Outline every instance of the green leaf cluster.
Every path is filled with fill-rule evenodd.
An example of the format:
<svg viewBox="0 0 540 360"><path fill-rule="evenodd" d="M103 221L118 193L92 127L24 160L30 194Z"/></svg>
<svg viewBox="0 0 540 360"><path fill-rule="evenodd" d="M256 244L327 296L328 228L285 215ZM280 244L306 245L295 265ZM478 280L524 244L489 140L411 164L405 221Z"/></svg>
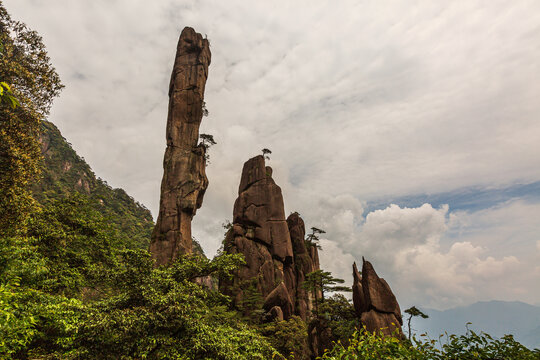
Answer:
<svg viewBox="0 0 540 360"><path fill-rule="evenodd" d="M0 102L3 103L7 103L13 109L20 105L18 99L14 96L10 86L5 82L1 81L3 82L0 82Z"/></svg>
<svg viewBox="0 0 540 360"><path fill-rule="evenodd" d="M279 351L280 354L288 359L305 359L309 358L310 352L308 341L308 326L299 316L292 316L290 319L281 321L275 320L269 323L261 324L262 334L267 337L274 348Z"/></svg>
<svg viewBox="0 0 540 360"><path fill-rule="evenodd" d="M122 254L122 267L114 272L111 281L118 286L119 291L114 295L93 304L85 314L74 345L74 354L80 358L121 359L153 358L180 359L267 359L272 357L275 351L263 336L239 320L238 314L227 310L228 298L217 292L206 289L193 281L196 277L229 273L231 268L236 268L242 259L237 256L222 255L212 261L198 256L180 258L171 267L155 269L148 253L138 250L128 250Z"/></svg>
<svg viewBox="0 0 540 360"><path fill-rule="evenodd" d="M0 2L0 86L1 90L0 113L0 170L0 233L22 231L28 214L33 211L34 202L29 190L29 186L39 174L40 151L38 141L39 123L48 113L53 100L59 93L62 88L59 77L50 61L41 38L36 32L28 29L23 23L13 20Z"/></svg>
<svg viewBox="0 0 540 360"><path fill-rule="evenodd" d="M268 359L277 353L265 337L244 322L239 314L229 310L229 300L226 296L197 284L196 279L204 276L227 277L244 261L241 255L221 255L211 260L201 256L182 257L169 267L156 268L147 250L129 249L115 237L117 232L100 212L96 211L85 197L75 193L72 197L51 202L30 218L27 236L1 237L0 250L0 358L26 358L43 357L63 359L138 359L142 358L193 359Z"/></svg>

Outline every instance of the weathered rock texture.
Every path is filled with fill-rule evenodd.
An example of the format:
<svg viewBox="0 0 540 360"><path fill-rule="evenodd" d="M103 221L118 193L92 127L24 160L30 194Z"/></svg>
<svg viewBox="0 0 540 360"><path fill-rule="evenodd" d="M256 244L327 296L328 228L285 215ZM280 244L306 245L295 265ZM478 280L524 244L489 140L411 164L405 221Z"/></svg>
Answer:
<svg viewBox="0 0 540 360"><path fill-rule="evenodd" d="M319 262L317 248L313 246L306 247L304 222L297 213L293 213L286 220L281 189L272 178L272 169L265 166L264 156L257 156L244 163L239 190L239 195L234 205L233 214L233 225L226 236L224 248L227 253L243 253L247 264L240 268L232 280L221 279L220 286L225 293L233 296L235 304L240 308L246 308L246 302L253 297L253 289L260 297L263 309L267 312L267 319L278 318L288 319L293 315L298 315L305 320L317 294L308 294L302 287L306 274L319 269Z"/></svg>
<svg viewBox="0 0 540 360"><path fill-rule="evenodd" d="M391 335L397 327L401 333L402 318L399 305L387 282L383 278L379 278L370 262L363 259L362 272L360 275L355 262L353 265L353 301L356 314L360 319L362 324L369 332L377 332L381 331L386 335Z"/></svg>
<svg viewBox="0 0 540 360"><path fill-rule="evenodd" d="M157 221L152 236L150 251L157 265L169 264L181 254L188 254L192 252L191 221L197 210L202 204L203 198L208 182L205 172L205 146L198 144L199 128L203 115L204 91L211 59L208 41L191 28L185 27L180 36L169 88L169 105L166 134L167 146L164 158L164 173L161 186L160 208Z"/></svg>

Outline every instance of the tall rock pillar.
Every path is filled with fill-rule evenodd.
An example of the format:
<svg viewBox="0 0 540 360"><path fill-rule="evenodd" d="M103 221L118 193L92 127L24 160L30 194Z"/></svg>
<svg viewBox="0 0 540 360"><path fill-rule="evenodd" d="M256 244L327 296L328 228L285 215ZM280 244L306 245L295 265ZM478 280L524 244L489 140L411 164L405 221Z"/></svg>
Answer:
<svg viewBox="0 0 540 360"><path fill-rule="evenodd" d="M166 135L167 146L164 157L164 172L161 187L160 207L157 221L151 238L150 251L157 265L169 264L181 254L188 254L192 252L191 221L197 209L201 207L204 194L208 185L208 180L205 173L205 147L198 143L199 135L199 128L203 115L204 93L211 57L209 42L193 29L187 26L182 32L178 42L176 55L169 88L169 102Z"/></svg>

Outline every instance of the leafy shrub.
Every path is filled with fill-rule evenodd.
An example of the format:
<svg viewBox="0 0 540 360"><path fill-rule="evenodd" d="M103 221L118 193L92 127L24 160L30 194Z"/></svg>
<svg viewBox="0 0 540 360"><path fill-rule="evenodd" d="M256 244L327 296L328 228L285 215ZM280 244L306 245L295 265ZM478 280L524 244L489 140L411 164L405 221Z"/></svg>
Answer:
<svg viewBox="0 0 540 360"><path fill-rule="evenodd" d="M440 348L436 347L437 340L420 341L414 337L412 342L400 339L397 332L391 337L369 332L364 330L356 332L346 346L339 342L335 344L334 348L324 353L320 359L326 360L349 359L361 360L392 359L429 360L452 360L487 359L522 360L540 360L540 350L529 350L518 342L509 334L500 339L496 339L485 333L478 334L473 331L461 336L452 335L448 336L446 343L440 343Z"/></svg>

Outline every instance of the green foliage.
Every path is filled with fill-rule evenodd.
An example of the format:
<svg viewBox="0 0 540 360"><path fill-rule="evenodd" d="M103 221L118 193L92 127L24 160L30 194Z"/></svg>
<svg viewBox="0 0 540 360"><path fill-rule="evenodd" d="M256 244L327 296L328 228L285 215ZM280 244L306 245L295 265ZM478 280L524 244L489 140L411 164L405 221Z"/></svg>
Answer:
<svg viewBox="0 0 540 360"><path fill-rule="evenodd" d="M215 140L214 139L213 135L207 134L200 134L199 137L201 140L202 145L207 149L211 146L217 144Z"/></svg>
<svg viewBox="0 0 540 360"><path fill-rule="evenodd" d="M311 229L311 233L306 236L305 242L306 246L311 247L315 247L321 250L321 247L319 243L320 239L319 236L320 234L324 234L327 232L323 230L316 227L312 227Z"/></svg>
<svg viewBox="0 0 540 360"><path fill-rule="evenodd" d="M335 342L340 341L345 344L353 335L356 331L359 325L359 320L356 314L353 306L350 301L341 294L334 294L334 295L323 300L319 301L317 308L313 310L313 315L318 321L318 325L329 330L330 339L328 340Z"/></svg>
<svg viewBox="0 0 540 360"><path fill-rule="evenodd" d="M148 249L149 241L154 224L150 211L131 197L122 189L113 189L104 181L96 177L94 173L84 159L78 156L54 124L43 120L41 124L41 143L44 153L44 157L41 168L42 176L39 182L36 182L32 188L34 198L40 203L45 205L53 201L69 198L74 192L86 198L90 207L102 214L110 225L116 230L118 240L128 247L135 248Z"/></svg>
<svg viewBox="0 0 540 360"><path fill-rule="evenodd" d="M257 277L241 281L235 285L235 289L232 293L236 293L241 290L242 292L242 296L241 300L237 305L237 306L245 317L248 322L255 324L261 323L265 312L263 309L264 299L258 287L259 282Z"/></svg>
<svg viewBox="0 0 540 360"><path fill-rule="evenodd" d="M321 270L317 270L307 274L304 283L302 284L305 289L313 294L321 293L322 295L321 300L324 300L325 293L332 292L348 292L352 291L350 287L337 285L335 284L344 284L344 279L334 278L331 273ZM315 295L314 298L318 298Z"/></svg>
<svg viewBox="0 0 540 360"><path fill-rule="evenodd" d="M90 207L83 197L75 195L74 198L56 201L33 218L29 230L31 236L23 237L1 238L0 255L0 336L0 357L24 358L50 356L54 358L103 359L175 358L190 359L268 359L275 352L267 340L243 322L237 314L228 310L228 298L218 292L210 291L196 284L194 280L202 276L230 276L244 260L240 255L221 255L212 260L199 256L181 258L169 268L156 268L147 251L122 248L113 228L107 225L102 215Z"/></svg>
<svg viewBox="0 0 540 360"><path fill-rule="evenodd" d="M114 273L111 280L120 286L117 294L94 304L84 316L75 341L74 354L81 358L122 359L155 358L180 359L269 359L276 352L264 338L239 320L236 314L227 310L228 299L219 293L207 290L192 281L196 277L209 275L224 276L237 267L241 260L237 255L223 255L211 261L198 256L181 258L168 268L154 268L149 256L146 252L129 250L123 256L122 269Z"/></svg>
<svg viewBox="0 0 540 360"><path fill-rule="evenodd" d="M13 94L10 87L7 83L3 82L0 82L0 103L7 103L13 109L20 105L20 104L18 100Z"/></svg>
<svg viewBox="0 0 540 360"><path fill-rule="evenodd" d="M280 321L276 320L261 326L263 335L267 336L273 347L282 355L288 359L305 359L309 358L309 352L307 325L299 316L293 316L289 319Z"/></svg>
<svg viewBox="0 0 540 360"><path fill-rule="evenodd" d="M38 141L39 123L48 114L53 98L58 95L62 87L58 76L51 64L41 38L37 33L28 29L24 24L12 20L0 2L0 43L2 47L0 55L0 80L2 84L2 99L13 97L21 104L14 108L15 103L11 100L0 102L0 170L0 233L24 231L26 217L33 211L34 203L28 188L39 173L40 154Z"/></svg>
<svg viewBox="0 0 540 360"><path fill-rule="evenodd" d="M105 221L100 213L92 209L82 197L75 195L71 198L52 202L47 207L37 207L35 213L29 218L26 233L0 237L0 338L4 340L0 345L0 357L10 355L19 358L41 353L52 354L63 351L63 347L70 343L81 313L84 308L83 301L104 291L107 287L107 273L116 267L116 248L123 246L115 241L115 232Z"/></svg>
<svg viewBox="0 0 540 360"><path fill-rule="evenodd" d="M230 278L244 261L241 255L219 255L211 261L202 255L181 257L170 266L157 268L146 250L153 224L150 212L121 189L114 189L96 177L86 162L76 154L53 124L43 121L62 86L38 34L27 29L24 24L12 20L0 2L0 226L0 359L259 359L284 358L276 350L289 358L302 359L308 356L307 325L298 317L253 327L254 320L246 321L239 313L230 310L230 298L197 284L200 277ZM363 332L351 334L356 320L351 304L341 294L324 299L325 292L350 290L328 272L320 270L308 275L304 286L315 295L316 308L313 313L318 325L329 331L337 346L323 355L323 359L472 359L476 358L539 359L539 352L526 349L509 336L496 340L485 334L470 333L466 336L450 336L440 350L434 346L435 342L405 341ZM262 298L253 282L245 292L243 305L253 313L262 307ZM321 229L313 228L306 240L307 245L316 246ZM215 144L212 136L201 134L204 146ZM43 174L41 181L35 182L41 170ZM31 184L37 203L28 189ZM45 154L44 161L40 165L41 151ZM272 152L263 149L264 157ZM203 114L208 115L203 101Z"/></svg>
<svg viewBox="0 0 540 360"><path fill-rule="evenodd" d="M208 149L212 146L217 144L215 140L214 139L213 135L207 134L200 134L199 137L201 140L200 146L201 144L204 149L204 155L205 163L207 166L210 162L209 160L210 158L208 153Z"/></svg>
<svg viewBox="0 0 540 360"><path fill-rule="evenodd" d="M20 300L24 296L18 291L19 285L19 278L12 278L0 286L0 355L10 355L26 345L34 335L36 331L34 327L36 323L34 316L25 312Z"/></svg>
<svg viewBox="0 0 540 360"><path fill-rule="evenodd" d="M442 344L442 351L434 347L435 341L431 341L423 344L415 340L419 348L424 348L427 353L430 353L433 359L461 359L465 360L480 359L530 360L536 360L540 359L540 349L529 350L514 339L512 335L506 335L499 339L494 338L488 334L484 333L477 334L473 331L469 331L466 335L456 336L458 335L448 335L446 342Z"/></svg>
<svg viewBox="0 0 540 360"><path fill-rule="evenodd" d="M408 337L410 341L411 339L411 321L413 317L415 317L419 316L425 319L430 317L414 306L410 308L405 310L405 313L409 315L407 319L408 331Z"/></svg>
<svg viewBox="0 0 540 360"><path fill-rule="evenodd" d="M364 329L361 331L355 332L346 344L339 342L335 344L334 348L324 353L320 359L327 360L347 359L368 360L393 359L413 360L428 359L422 351L416 348L409 342L404 342L398 338L399 335L396 329L395 337L386 336L369 332Z"/></svg>
<svg viewBox="0 0 540 360"><path fill-rule="evenodd" d="M46 293L36 290L19 286L17 279L11 279L0 286L0 358L35 358L42 354L47 354L60 358L61 349L72 342L74 332L78 324L80 311L84 308L80 301Z"/></svg>
<svg viewBox="0 0 540 360"><path fill-rule="evenodd" d="M49 112L53 99L61 92L62 86L59 77L51 63L41 37L38 33L27 28L25 24L12 20L4 7L0 3L0 37L2 46L0 60L0 78L5 82L10 84L22 107L31 112L33 116L44 118Z"/></svg>
<svg viewBox="0 0 540 360"><path fill-rule="evenodd" d="M45 262L47 270L47 277L37 288L48 292L77 298L84 288L98 289L103 283L103 273L115 266L115 259L112 253L117 249L123 249L125 245L115 229L105 219L102 214L93 208L87 198L82 195L75 193L68 198L51 202L34 215L29 223L29 237L37 252Z"/></svg>
<svg viewBox="0 0 540 360"><path fill-rule="evenodd" d="M327 360L348 359L369 360L390 359L425 360L467 360L478 359L535 360L540 359L540 350L529 350L514 340L511 335L504 336L500 339L495 339L486 333L477 334L472 331L465 335L460 336L452 335L448 336L446 343L440 343L440 349L435 345L439 342L435 340L423 342L413 337L413 342L400 339L397 328L393 337L369 332L364 329L354 334L347 344L339 342L335 344L334 348L324 353L320 359Z"/></svg>

